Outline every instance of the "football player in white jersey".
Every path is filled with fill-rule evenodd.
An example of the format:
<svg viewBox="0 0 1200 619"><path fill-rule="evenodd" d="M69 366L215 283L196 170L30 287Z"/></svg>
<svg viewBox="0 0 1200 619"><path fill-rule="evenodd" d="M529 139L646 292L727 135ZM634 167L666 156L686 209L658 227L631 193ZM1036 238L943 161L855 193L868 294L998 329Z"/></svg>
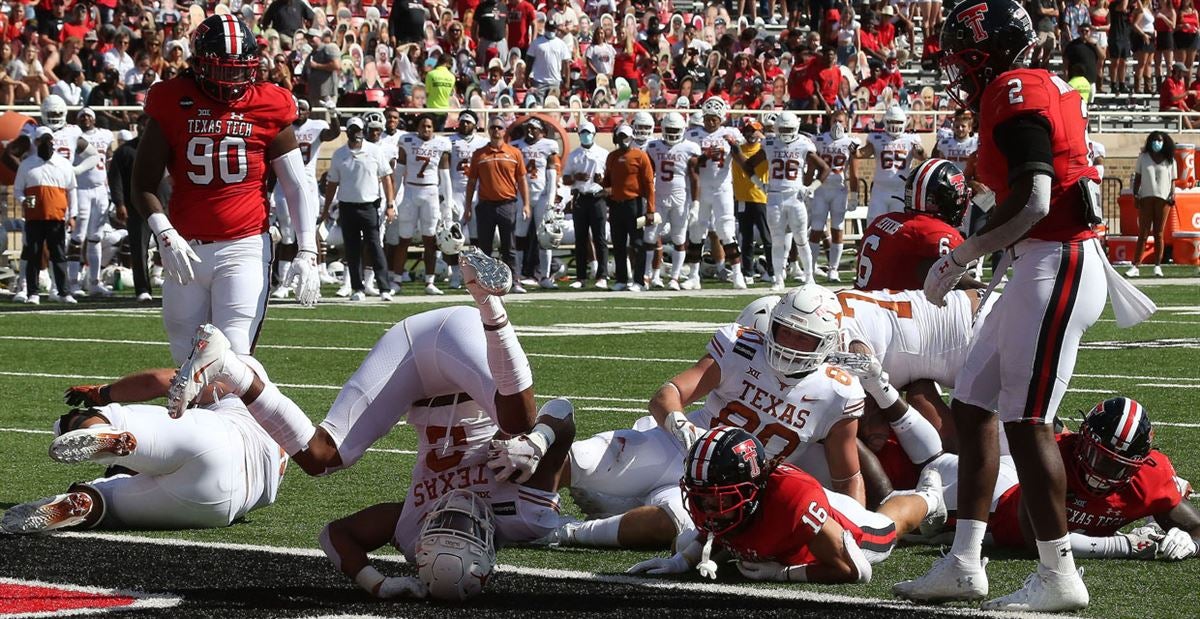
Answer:
<svg viewBox="0 0 1200 619"><path fill-rule="evenodd" d="M735 157L748 174L764 162L768 164L767 203L767 220L772 242L772 262L774 270L773 292L784 291L785 269L793 238L799 241L798 256L807 281L812 281L813 273L812 258L804 241L808 236L808 211L800 191L814 179L824 182L830 173L830 167L818 156L816 146L810 138L799 133L799 118L791 112L784 112L777 117L775 123L776 135L765 137L761 150L747 160L735 149Z"/></svg>
<svg viewBox="0 0 1200 619"><path fill-rule="evenodd" d="M82 131L79 126L67 123L67 107L65 102L59 95L49 95L41 104L42 124L52 129L52 141L54 150L75 167L76 177L80 176L100 163L101 157L82 136ZM67 214L69 219L74 219L74 226L70 234L68 246L68 285L70 290L57 292L61 295L76 295L80 293L79 279L83 250L89 228L87 218L90 214L90 208L86 213L80 208ZM85 153L80 162L76 160L78 153Z"/></svg>
<svg viewBox="0 0 1200 619"><path fill-rule="evenodd" d="M690 266L689 279L682 284L683 289L700 289L700 265L703 243L709 230L714 230L732 268L735 283L744 279L740 265L740 250L737 244L731 169L732 149L744 141L740 132L731 127L722 126L728 114L728 104L719 97L711 97L701 105L702 126L689 129L684 137L700 146L698 211L690 215L686 261ZM723 270L725 262L719 262L718 271Z"/></svg>
<svg viewBox="0 0 1200 619"><path fill-rule="evenodd" d="M909 170L909 164L912 159L921 160L925 158L923 148L917 135L906 131L907 117L902 108L894 105L885 112L883 132L873 132L867 136L867 143L857 151L860 158L875 157L875 171L872 183L866 225L870 224L876 217L891 212L903 211L903 198L905 177Z"/></svg>
<svg viewBox="0 0 1200 619"><path fill-rule="evenodd" d="M437 253L435 236L439 221L451 221L454 211L450 172L450 158L451 144L448 138L434 135L434 116L428 113L420 115L415 132L400 137L395 175L405 181L404 200L397 212L399 222L399 241L396 252L397 260L403 262L414 234L419 231L422 237L425 269L425 294L440 295L444 293L434 284Z"/></svg>
<svg viewBox="0 0 1200 619"><path fill-rule="evenodd" d="M474 112L468 110L459 113L457 129L449 138L451 146L449 163L450 167L451 188L453 196L451 222L461 222L465 205L467 179L473 154L488 143L486 136L477 133L478 117ZM451 270L450 288L455 289L461 288L462 280L457 254L443 256ZM467 221L467 236L473 239L475 235L475 220Z"/></svg>
<svg viewBox="0 0 1200 619"><path fill-rule="evenodd" d="M293 123L293 127L305 167L303 179L304 191L312 195L319 195L316 171L319 150L322 143L337 139L342 133L336 110L326 106L327 114L333 122L311 118L311 106L307 100L296 98L297 117ZM276 183L273 190L272 211L274 222L280 233L280 240L275 249L276 267L279 281L283 282L298 251L298 247L282 185ZM291 288L281 284L272 294L272 298L285 299L291 294ZM318 262L324 269L324 257L320 256Z"/></svg>
<svg viewBox="0 0 1200 619"><path fill-rule="evenodd" d="M686 124L682 115L677 112L670 112L662 120L662 138L650 141L645 148L655 171L655 195L658 202L655 209L663 218L656 231L659 239L665 237L672 245L672 268L667 286L673 290L680 290L679 278L684 264L687 242L689 213L697 209L698 183L698 162L701 152L698 144L684 139Z"/></svg>
<svg viewBox="0 0 1200 619"><path fill-rule="evenodd" d="M569 401L557 398L536 409L532 373L500 297L511 287L511 271L502 263L473 249L460 253L466 285L478 307L449 306L409 317L385 333L342 389L326 417L318 427L260 371L230 352L220 332L207 325L198 331L192 354L176 375L167 401L176 415L214 380L220 380L242 398L253 416L307 474L320 476L353 465L375 441L391 432L401 419L418 431L419 450L405 502L381 504L330 524L322 533L319 542L336 566L376 596L384 579L368 563L366 553L391 542L413 562L422 520L442 495L457 489L470 490L491 504L496 513L497 543L531 541L549 533L559 524L557 478L574 436L573 409ZM494 438L502 432L511 439Z"/></svg>
<svg viewBox="0 0 1200 619"><path fill-rule="evenodd" d="M960 109L955 112L952 128L952 132L948 135L938 137L931 157L949 160L955 164L966 173L968 180L974 176L974 156L978 148L978 137L974 132L974 114L969 110Z"/></svg>
<svg viewBox="0 0 1200 619"><path fill-rule="evenodd" d="M536 227L545 219L547 209L553 208L558 185L558 175L561 168L559 142L545 137L545 126L541 120L532 117L523 123L525 138L513 144L524 154L530 194L531 216L526 218L523 211L518 212L515 237L518 267L523 277L519 287L514 287L514 292L524 292L524 286L539 285L544 288L556 288L549 271L552 253L552 247L542 247L537 240Z"/></svg>
<svg viewBox="0 0 1200 619"><path fill-rule="evenodd" d="M859 140L848 133L849 120L845 111L837 110L830 117L830 130L816 137L814 141L818 150L818 154L830 168L830 174L814 193L810 210L811 216L809 246L815 268L825 234L825 226L828 221L831 233L828 261L828 281L841 282L838 270L844 245L843 228L850 201L850 195L854 196L857 204L858 188L858 179L853 162L857 151L862 145Z"/></svg>
<svg viewBox="0 0 1200 619"><path fill-rule="evenodd" d="M98 280L104 264L102 259L104 234L110 208L110 198L107 175L108 162L114 148L114 137L111 131L96 126L96 113L90 108L84 107L77 114L76 121L81 137L90 147L77 153L73 165L83 168L77 175L76 203L77 209L76 230L83 238L86 247L85 256L88 267L88 279L87 294L95 296L109 296L113 293Z"/></svg>
<svg viewBox="0 0 1200 619"><path fill-rule="evenodd" d="M644 151L653 137L654 129L654 118L647 112L637 112L634 116L632 124L633 137L632 140L634 147Z"/></svg>
<svg viewBox="0 0 1200 619"><path fill-rule="evenodd" d="M273 504L287 465L287 455L254 420L244 404L236 397L205 397L204 405L182 420L171 419L163 406L120 403L148 401L166 396L174 369L156 369L135 373L108 385L73 387L66 391L67 404L79 407L56 420L49 457L61 463L86 462L116 467L94 481L71 484L66 493L11 507L4 515L0 530L10 533L36 533L70 528L153 529L214 528L228 526L252 510Z"/></svg>
<svg viewBox="0 0 1200 619"><path fill-rule="evenodd" d="M825 486L865 503L857 446L857 420L864 410L864 393L857 378L825 361L840 343L840 307L833 293L813 283L789 291L772 309L765 333L736 323L720 328L709 342L706 356L662 386L648 404L652 417L640 420L634 429L601 434L571 446L570 486L578 504L591 515L617 514L583 523L565 523L553 537L557 543L605 546L660 546L693 527L678 493L685 453L706 430L723 426L740 427L755 434L764 445L769 458L780 457L807 470ZM703 399L704 407L689 414L682 413L687 405ZM759 320L743 311L742 320Z"/></svg>
<svg viewBox="0 0 1200 619"><path fill-rule="evenodd" d="M1091 166L1096 168L1102 182L1104 178L1104 163L1106 156L1106 149L1103 143L1093 139L1089 136L1087 139L1088 153L1088 161Z"/></svg>

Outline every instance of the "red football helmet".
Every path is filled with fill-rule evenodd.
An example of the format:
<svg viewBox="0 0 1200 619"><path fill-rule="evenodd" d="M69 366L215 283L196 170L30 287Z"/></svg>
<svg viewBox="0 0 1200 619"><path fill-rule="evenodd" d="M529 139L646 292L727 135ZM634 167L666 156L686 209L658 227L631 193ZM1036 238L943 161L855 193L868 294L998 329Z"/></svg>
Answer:
<svg viewBox="0 0 1200 619"><path fill-rule="evenodd" d="M197 83L204 92L215 99L226 102L238 100L251 85L258 80L260 62L258 44L252 32L242 21L230 14L218 14L205 18L192 34L192 57L191 64Z"/></svg>

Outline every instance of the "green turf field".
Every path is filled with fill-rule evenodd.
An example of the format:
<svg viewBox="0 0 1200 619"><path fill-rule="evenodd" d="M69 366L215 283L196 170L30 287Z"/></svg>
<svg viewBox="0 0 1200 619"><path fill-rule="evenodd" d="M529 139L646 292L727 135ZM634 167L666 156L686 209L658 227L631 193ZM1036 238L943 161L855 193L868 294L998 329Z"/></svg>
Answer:
<svg viewBox="0 0 1200 619"><path fill-rule="evenodd" d="M538 395L574 397L579 436L632 425L659 384L700 356L714 327L732 320L753 294L730 295L721 296L591 295L531 295L510 299L509 312L532 362ZM70 482L99 476L100 467L59 465L46 458L50 435L19 430L45 431L65 409L60 396L67 385L101 382L138 369L171 365L158 310L125 302L83 303L70 311L52 305L0 307L0 450L3 456L0 507L62 491ZM1072 418L1114 392L1134 397L1147 407L1157 425L1156 444L1173 458L1180 476L1200 483L1200 420L1197 416L1200 374L1200 286L1194 284L1144 288L1162 308L1151 320L1127 331L1115 327L1110 309L1087 336L1061 415ZM271 306L257 354L276 382L317 421L321 418L337 392L378 337L397 320L435 306L421 302L389 305L328 303L310 311L288 303ZM323 523L376 502L402 500L414 457L408 454L379 451L367 454L355 468L315 480L293 466L284 480L277 505L251 513L246 521L223 530L150 533L186 539L312 548ZM1082 561L1093 602L1085 615L1099 617L1193 617L1200 583L1200 558L1178 564L1124 561ZM648 553L526 548L502 551L500 563L543 568L618 573ZM899 548L885 564L877 565L870 585L826 587L823 592L888 599L893 582L921 574L939 551L928 547ZM1034 560L994 554L988 569L993 593L1010 592L1034 568ZM403 451L416 448L411 428L401 426L375 447ZM445 297L446 302L469 302L461 293Z"/></svg>

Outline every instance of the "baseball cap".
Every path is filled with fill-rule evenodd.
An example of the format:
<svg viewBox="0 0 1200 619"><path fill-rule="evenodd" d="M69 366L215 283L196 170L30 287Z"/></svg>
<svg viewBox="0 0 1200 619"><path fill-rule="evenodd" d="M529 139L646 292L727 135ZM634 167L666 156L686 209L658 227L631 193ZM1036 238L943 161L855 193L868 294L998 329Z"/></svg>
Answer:
<svg viewBox="0 0 1200 619"><path fill-rule="evenodd" d="M498 68L503 70L504 64L502 60L497 57L490 60L487 66L489 71L494 68Z"/></svg>
<svg viewBox="0 0 1200 619"><path fill-rule="evenodd" d="M1175 62L1172 67L1173 70L1178 70L1187 72L1186 71L1187 69L1185 64L1181 62Z"/></svg>
<svg viewBox="0 0 1200 619"><path fill-rule="evenodd" d="M489 128L493 127L497 127L504 128L505 124L503 120L498 116L493 116L490 120L488 124Z"/></svg>
<svg viewBox="0 0 1200 619"><path fill-rule="evenodd" d="M351 117L347 123L346 128L348 130L352 127L356 127L360 130L365 129L365 123L363 119L359 117Z"/></svg>
<svg viewBox="0 0 1200 619"><path fill-rule="evenodd" d="M596 133L596 128L593 123L586 121L579 126L577 131L580 133L587 132L594 134Z"/></svg>
<svg viewBox="0 0 1200 619"><path fill-rule="evenodd" d="M53 135L53 131L49 127L43 126L39 126L35 131L34 136L34 140L39 139L45 136L49 136Z"/></svg>
<svg viewBox="0 0 1200 619"><path fill-rule="evenodd" d="M631 126L627 124L623 124L618 127L614 133L615 136L623 136L627 137L632 138L633 135Z"/></svg>
<svg viewBox="0 0 1200 619"><path fill-rule="evenodd" d="M762 131L763 127L759 121L752 117L744 117L741 123L741 129L744 131L748 129L752 129L756 131Z"/></svg>
<svg viewBox="0 0 1200 619"><path fill-rule="evenodd" d="M94 119L96 118L96 113L92 108L88 107L82 107L77 114L77 116L87 115Z"/></svg>

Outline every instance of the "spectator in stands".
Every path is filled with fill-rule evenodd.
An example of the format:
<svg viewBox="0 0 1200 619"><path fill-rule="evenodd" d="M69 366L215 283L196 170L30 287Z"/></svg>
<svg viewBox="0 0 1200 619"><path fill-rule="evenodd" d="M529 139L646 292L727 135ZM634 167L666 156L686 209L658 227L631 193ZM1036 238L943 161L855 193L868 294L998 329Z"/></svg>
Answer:
<svg viewBox="0 0 1200 619"><path fill-rule="evenodd" d="M444 52L437 57L435 68L427 73L424 80L428 110L449 110L456 83L456 79L450 67L453 62L453 55ZM446 112L434 114L434 129L439 132L443 131L447 116Z"/></svg>
<svg viewBox="0 0 1200 619"><path fill-rule="evenodd" d="M527 50L533 38L536 15L535 7L527 0L507 0L507 8L508 8L506 41L508 50Z"/></svg>
<svg viewBox="0 0 1200 619"><path fill-rule="evenodd" d="M330 98L336 99L339 93L338 84L338 75L341 70L341 50L333 43L314 36L312 45L314 49L307 60L307 98L310 104L315 106L325 99ZM309 35L321 35L314 29L310 29Z"/></svg>
<svg viewBox="0 0 1200 619"><path fill-rule="evenodd" d="M104 54L104 60L105 68L117 70L119 76L126 76L131 71L135 69L135 64L133 58L129 55L128 50L130 46L131 32L127 29L123 28L117 32L113 47Z"/></svg>
<svg viewBox="0 0 1200 619"><path fill-rule="evenodd" d="M1159 2L1155 16L1154 26L1156 43L1155 50L1154 70L1156 81L1161 84L1163 71L1168 70L1173 66L1174 58L1174 30L1176 25L1177 13L1172 2Z"/></svg>
<svg viewBox="0 0 1200 619"><path fill-rule="evenodd" d="M272 0L263 13L259 25L263 30L271 28L280 33L281 42L288 47L292 47L293 41L291 34L300 29L312 26L316 15L305 0Z"/></svg>
<svg viewBox="0 0 1200 619"><path fill-rule="evenodd" d="M837 100L843 78L841 70L837 62L837 49L826 46L823 51L820 70L816 78L817 91L820 96L820 102L828 113L836 108Z"/></svg>
<svg viewBox="0 0 1200 619"><path fill-rule="evenodd" d="M883 44L880 38L880 34L878 29L880 20L879 15L872 13L865 14L865 23L863 28L859 30L858 37L860 50L866 53L872 59L881 63L885 61L887 57L888 50Z"/></svg>
<svg viewBox="0 0 1200 619"><path fill-rule="evenodd" d="M14 179L13 194L21 198L25 223L23 238L24 242L21 257L26 263L26 303L39 304L39 280L43 250L48 248L54 281L59 296L54 299L72 304L77 302L68 292L65 250L67 234L72 226L66 215L75 210L75 175L69 162L54 151L52 130L44 126L37 128L34 138L34 151L20 163Z"/></svg>
<svg viewBox="0 0 1200 619"><path fill-rule="evenodd" d="M1037 67L1048 69L1050 59L1055 49L1057 41L1056 33L1058 26L1059 11L1055 0L1030 0L1028 11L1035 22L1038 40L1035 47L1031 65Z"/></svg>
<svg viewBox="0 0 1200 619"><path fill-rule="evenodd" d="M1155 18L1153 13L1150 9L1148 0L1133 0L1131 15L1133 29L1131 35L1133 52L1136 57L1137 65L1134 78L1134 91L1142 93L1153 93L1155 89L1151 79L1152 65L1151 61L1155 47Z"/></svg>
<svg viewBox="0 0 1200 619"><path fill-rule="evenodd" d="M475 9L471 37L475 41L476 57L477 63L482 64L489 62L493 58L503 58L507 53L507 31L508 9L507 0L482 0Z"/></svg>
<svg viewBox="0 0 1200 619"><path fill-rule="evenodd" d="M134 104L129 95L116 69L104 69L103 74L103 81L93 87L88 96L87 105L93 109L110 106L125 106ZM97 123L100 127L115 131L128 127L129 116L128 112L97 109Z"/></svg>
<svg viewBox="0 0 1200 619"><path fill-rule="evenodd" d="M1078 35L1072 39L1064 46L1063 59L1068 77L1073 77L1077 75L1084 77L1093 88L1098 83L1098 68L1101 56L1098 48L1092 39L1092 27L1090 23L1084 23L1077 28Z"/></svg>
<svg viewBox="0 0 1200 619"><path fill-rule="evenodd" d="M643 291L647 285L644 279L646 256L643 246L643 231L637 225L637 218L652 215L655 208L653 167L646 152L632 146L632 126L623 123L614 134L614 150L607 156L603 184L608 191L608 210L613 256L615 262L617 283L612 288L617 291L624 290Z"/></svg>
<svg viewBox="0 0 1200 619"><path fill-rule="evenodd" d="M845 64L851 56L856 55L859 50L859 27L855 20L855 13L848 6L841 15L836 34L837 54L838 64Z"/></svg>
<svg viewBox="0 0 1200 619"><path fill-rule="evenodd" d="M533 90L538 93L539 99L544 99L551 89L556 89L560 92L568 92L570 85L570 73L571 51L565 42L558 36L556 23L547 20L545 14L538 14L537 21L543 25L543 34L533 41L528 51L528 56L532 64L530 74Z"/></svg>
<svg viewBox="0 0 1200 619"><path fill-rule="evenodd" d="M650 57L648 50L633 38L623 32L617 36L616 52L612 76L624 78L635 93L641 82L641 71L638 66L641 60Z"/></svg>
<svg viewBox="0 0 1200 619"><path fill-rule="evenodd" d="M1188 107L1187 96L1186 70L1182 62L1175 62L1172 67L1169 77L1163 81L1159 91L1160 103L1160 111L1176 111L1187 112L1192 110ZM1191 129L1191 121L1186 115L1183 120L1186 127Z"/></svg>
<svg viewBox="0 0 1200 619"><path fill-rule="evenodd" d="M571 288L583 288L591 275L596 278L595 287L603 289L607 288L607 269L608 255L605 231L608 211L602 183L609 151L595 144L596 127L590 122L585 121L578 129L580 146L572 151L566 159L562 174L563 184L571 188L572 197L572 217L575 233L575 257L577 270L576 281L571 284ZM589 272L594 263L595 273Z"/></svg>
<svg viewBox="0 0 1200 619"><path fill-rule="evenodd" d="M84 77L82 71L71 68L67 68L64 72L64 76L56 82L51 88L51 94L56 94L63 98L68 106L81 106L83 102L82 97L84 82Z"/></svg>
<svg viewBox="0 0 1200 619"><path fill-rule="evenodd" d="M1193 71L1197 48L1197 36L1200 31L1200 13L1196 10L1193 0L1182 0L1179 11L1174 35L1176 51L1176 60L1184 63L1186 75L1191 75Z"/></svg>
<svg viewBox="0 0 1200 619"><path fill-rule="evenodd" d="M1165 243L1162 235L1168 208L1175 205L1174 192L1177 175L1174 143L1170 136L1161 131L1154 131L1147 136L1144 147L1137 160L1133 186L1133 191L1137 202L1139 231L1132 266L1124 273L1128 277L1138 277L1140 273L1139 266L1144 253L1146 240L1152 234L1155 240L1154 255L1155 266L1153 272L1156 277L1163 277L1161 265L1165 249Z"/></svg>
<svg viewBox="0 0 1200 619"><path fill-rule="evenodd" d="M1091 19L1089 8L1082 0L1067 0L1062 10L1061 15L1062 28L1061 33L1061 40L1065 42L1073 41L1081 37L1081 27L1086 24L1090 25Z"/></svg>
<svg viewBox="0 0 1200 619"><path fill-rule="evenodd" d="M517 280L514 244L518 200L527 220L532 218L527 172L521 151L505 141L505 122L494 114L488 124L489 143L472 154L464 203L464 221L476 220L476 232L475 245L488 256L492 255L495 235L499 232L501 260L511 269ZM478 194L478 201L473 200Z"/></svg>
<svg viewBox="0 0 1200 619"><path fill-rule="evenodd" d="M38 105L49 93L49 83L53 80L48 78L45 70L38 58L39 49L36 43L30 42L23 47L19 57L8 62L6 69L8 75L15 85L14 91L18 100L27 98Z"/></svg>

